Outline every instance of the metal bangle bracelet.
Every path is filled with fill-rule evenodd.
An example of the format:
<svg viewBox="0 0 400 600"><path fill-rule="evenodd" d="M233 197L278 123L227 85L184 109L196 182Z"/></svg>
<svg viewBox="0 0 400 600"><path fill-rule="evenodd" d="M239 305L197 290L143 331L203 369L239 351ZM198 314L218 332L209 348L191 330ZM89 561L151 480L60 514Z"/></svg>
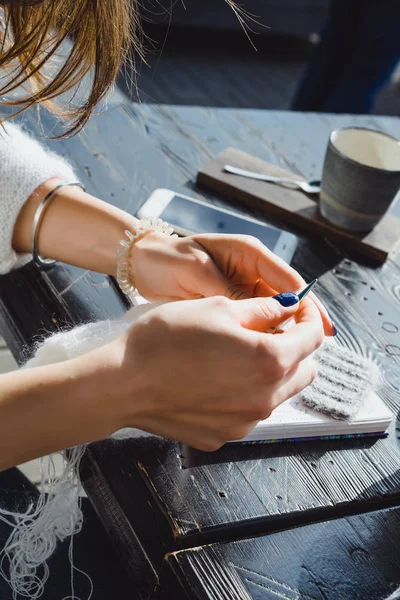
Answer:
<svg viewBox="0 0 400 600"><path fill-rule="evenodd" d="M56 192L60 189L67 186L74 186L79 187L85 192L85 187L80 181L71 181L69 182L64 182L59 184L45 196L38 206L34 216L32 228L32 253L33 259L39 266L43 266L55 263L57 260L42 258L38 252L38 236L40 227L44 214L46 208Z"/></svg>

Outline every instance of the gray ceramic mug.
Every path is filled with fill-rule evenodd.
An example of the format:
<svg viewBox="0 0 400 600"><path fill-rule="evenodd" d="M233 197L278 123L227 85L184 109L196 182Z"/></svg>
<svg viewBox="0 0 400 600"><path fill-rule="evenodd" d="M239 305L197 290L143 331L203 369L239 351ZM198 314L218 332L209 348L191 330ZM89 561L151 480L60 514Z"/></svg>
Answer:
<svg viewBox="0 0 400 600"><path fill-rule="evenodd" d="M325 219L338 227L350 230L364 232L372 230L390 206L400 188L400 141L384 133L363 128L350 127L334 131L330 137L324 163L320 197L320 212Z"/></svg>

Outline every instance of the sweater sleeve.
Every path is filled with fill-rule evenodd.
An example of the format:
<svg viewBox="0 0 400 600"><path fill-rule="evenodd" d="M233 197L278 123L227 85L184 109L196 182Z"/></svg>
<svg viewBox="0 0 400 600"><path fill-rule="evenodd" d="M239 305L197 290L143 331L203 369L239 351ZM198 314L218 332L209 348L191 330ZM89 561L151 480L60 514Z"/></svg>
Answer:
<svg viewBox="0 0 400 600"><path fill-rule="evenodd" d="M0 274L3 274L26 263L31 259L31 255L17 255L11 245L14 227L20 210L30 195L40 184L53 177L59 177L65 180L77 179L72 169L66 161L47 149L16 125L6 122L0 132Z"/></svg>

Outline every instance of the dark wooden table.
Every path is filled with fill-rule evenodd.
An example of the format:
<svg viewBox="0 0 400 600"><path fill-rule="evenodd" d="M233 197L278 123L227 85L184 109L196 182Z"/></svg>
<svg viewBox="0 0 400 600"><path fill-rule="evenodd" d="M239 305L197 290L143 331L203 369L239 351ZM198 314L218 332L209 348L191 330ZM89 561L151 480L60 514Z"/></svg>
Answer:
<svg viewBox="0 0 400 600"><path fill-rule="evenodd" d="M150 438L90 445L80 471L87 491L105 525L133 581L133 598L215 598L357 599L385 598L400 581L400 417L400 251L378 269L359 263L329 242L303 237L292 263L308 279L320 277L319 292L340 332L338 342L376 360L382 371L381 395L396 415L388 438L236 447L226 447L211 455L186 450L173 441ZM68 141L49 143L70 158L89 191L134 213L155 187L166 187L221 204L227 202L195 187L196 170L211 157L231 145L310 178L319 178L328 135L332 129L352 124L373 127L400 138L400 120L393 118L361 117L147 105L121 103L118 95L108 112L92 119L84 134ZM109 278L60 264L42 271L31 264L0 279L0 329L17 359L22 362L39 338L62 326L121 314L128 305ZM36 116L28 115L25 120L37 132ZM400 215L400 203L393 209Z"/></svg>

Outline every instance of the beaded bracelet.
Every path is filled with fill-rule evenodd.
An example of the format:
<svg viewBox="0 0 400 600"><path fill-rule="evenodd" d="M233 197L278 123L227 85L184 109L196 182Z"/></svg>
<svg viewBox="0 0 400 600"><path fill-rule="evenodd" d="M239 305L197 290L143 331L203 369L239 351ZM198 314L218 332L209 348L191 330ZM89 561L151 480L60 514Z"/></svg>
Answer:
<svg viewBox="0 0 400 600"><path fill-rule="evenodd" d="M119 243L122 247L117 249L117 281L120 288L124 294L133 299L140 294L133 281L130 270L130 255L133 244L150 232L159 232L171 237L173 230L169 224L158 218L147 218L137 222L132 231L125 230L125 234L129 240L120 240Z"/></svg>
<svg viewBox="0 0 400 600"><path fill-rule="evenodd" d="M40 256L38 252L38 236L41 223L46 209L57 191L66 186L74 186L79 187L85 192L85 186L80 181L66 181L68 182L63 182L55 186L43 199L38 206L35 213L32 225L32 253L33 259L39 266L43 266L55 263L57 261L50 259L45 259Z"/></svg>

